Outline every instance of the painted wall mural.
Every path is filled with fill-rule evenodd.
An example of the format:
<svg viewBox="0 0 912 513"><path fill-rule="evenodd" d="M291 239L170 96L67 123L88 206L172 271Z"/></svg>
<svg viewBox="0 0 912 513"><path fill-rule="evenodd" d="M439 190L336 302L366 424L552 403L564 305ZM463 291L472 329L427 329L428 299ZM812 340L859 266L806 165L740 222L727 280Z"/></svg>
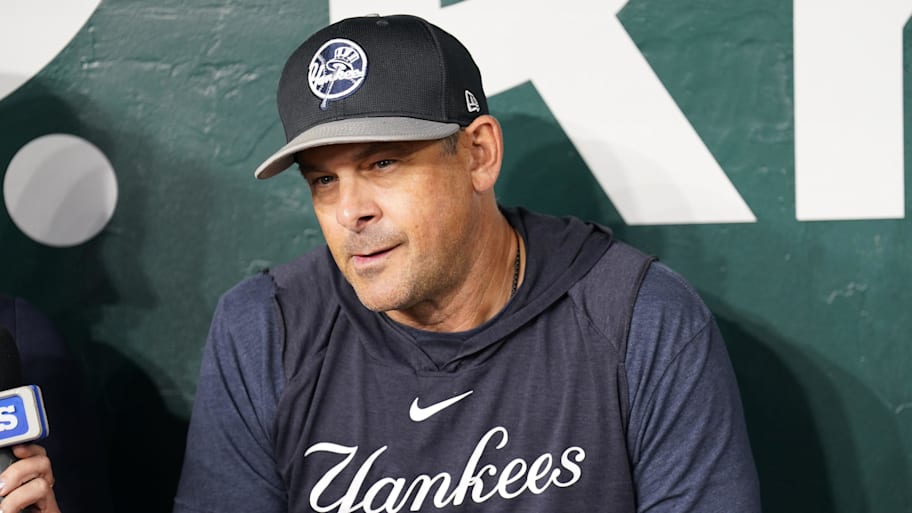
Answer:
<svg viewBox="0 0 912 513"><path fill-rule="evenodd" d="M4 185L0 215L0 292L24 297L51 317L79 362L98 429L98 457L106 466L113 511L169 511L202 347L217 298L239 280L323 243L305 186L293 172L257 183L252 170L284 140L274 104L276 82L285 59L303 38L330 21L352 14L410 12L426 16L465 40L482 67L491 108L506 129L506 162L497 191L501 202L608 223L620 237L658 256L693 282L718 317L738 376L768 512L912 512L912 265L912 220L908 204L909 150L910 0L870 3L815 0L732 2L721 0L504 1L362 0L8 0L0 3L0 171ZM144 439L155 457L124 461Z"/></svg>

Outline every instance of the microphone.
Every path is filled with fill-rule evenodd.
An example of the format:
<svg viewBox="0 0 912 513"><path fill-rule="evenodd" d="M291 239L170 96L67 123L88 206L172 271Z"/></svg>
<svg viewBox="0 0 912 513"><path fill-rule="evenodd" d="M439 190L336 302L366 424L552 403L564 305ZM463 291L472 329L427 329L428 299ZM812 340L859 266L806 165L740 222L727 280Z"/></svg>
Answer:
<svg viewBox="0 0 912 513"><path fill-rule="evenodd" d="M49 431L42 395L39 387L35 385L23 385L22 369L19 352L13 337L8 330L0 326L0 472L17 460L9 446L45 438Z"/></svg>

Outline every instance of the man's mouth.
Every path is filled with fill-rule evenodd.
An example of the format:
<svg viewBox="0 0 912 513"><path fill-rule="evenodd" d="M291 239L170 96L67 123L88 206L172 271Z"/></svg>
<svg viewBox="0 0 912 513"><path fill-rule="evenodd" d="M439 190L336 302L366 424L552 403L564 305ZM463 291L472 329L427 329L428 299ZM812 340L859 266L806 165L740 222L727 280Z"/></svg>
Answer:
<svg viewBox="0 0 912 513"><path fill-rule="evenodd" d="M374 249L369 250L357 253L353 255L353 259L356 265L367 265L381 260L396 248L399 245L388 247L374 250Z"/></svg>

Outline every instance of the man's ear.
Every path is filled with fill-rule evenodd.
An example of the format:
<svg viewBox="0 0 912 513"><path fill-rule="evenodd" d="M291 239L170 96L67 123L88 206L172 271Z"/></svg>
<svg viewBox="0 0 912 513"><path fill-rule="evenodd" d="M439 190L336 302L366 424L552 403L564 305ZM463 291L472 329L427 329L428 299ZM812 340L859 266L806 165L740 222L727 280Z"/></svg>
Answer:
<svg viewBox="0 0 912 513"><path fill-rule="evenodd" d="M498 122L492 115L482 115L477 118L467 127L463 131L463 143L469 154L469 159L473 186L476 192L483 192L493 189L501 169L503 154L503 141L501 128Z"/></svg>

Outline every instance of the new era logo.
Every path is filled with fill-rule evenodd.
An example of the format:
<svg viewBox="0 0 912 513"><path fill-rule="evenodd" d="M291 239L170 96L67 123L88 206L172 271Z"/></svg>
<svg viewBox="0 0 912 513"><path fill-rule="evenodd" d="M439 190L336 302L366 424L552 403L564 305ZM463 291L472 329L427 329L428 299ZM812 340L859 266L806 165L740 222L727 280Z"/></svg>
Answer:
<svg viewBox="0 0 912 513"><path fill-rule="evenodd" d="M480 106L474 94L468 90L466 90L465 93L466 107L467 105L468 112L480 112Z"/></svg>

